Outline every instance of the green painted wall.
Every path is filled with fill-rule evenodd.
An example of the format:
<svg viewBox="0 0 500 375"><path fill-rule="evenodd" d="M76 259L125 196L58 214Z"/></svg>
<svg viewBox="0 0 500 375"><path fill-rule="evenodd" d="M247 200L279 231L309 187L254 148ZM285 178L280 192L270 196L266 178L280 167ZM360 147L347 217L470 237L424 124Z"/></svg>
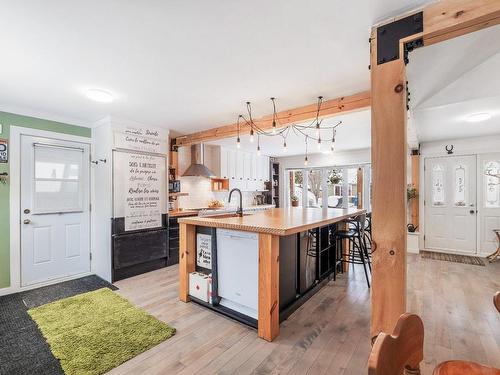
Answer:
<svg viewBox="0 0 500 375"><path fill-rule="evenodd" d="M5 139L9 139L10 131L10 126L17 126L55 132L86 137L91 137L91 129L78 126L19 115L4 112L0 112L0 124L2 124L2 133L0 133L0 138ZM9 199L10 185L0 184L0 288L2 288L10 286L10 254ZM0 173L5 172L9 172L9 163L0 163ZM11 155L9 149L9 160Z"/></svg>

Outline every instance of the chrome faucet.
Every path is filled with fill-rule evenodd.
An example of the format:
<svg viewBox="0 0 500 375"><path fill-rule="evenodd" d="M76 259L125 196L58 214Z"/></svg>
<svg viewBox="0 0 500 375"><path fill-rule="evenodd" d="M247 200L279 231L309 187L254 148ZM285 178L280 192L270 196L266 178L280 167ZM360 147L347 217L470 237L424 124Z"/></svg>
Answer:
<svg viewBox="0 0 500 375"><path fill-rule="evenodd" d="M242 194L241 190L237 188L233 188L230 192L229 195L228 202L231 202L231 197L233 192L236 191L239 193L239 199L240 197L239 206L237 209L236 214L241 217L243 216L242 199Z"/></svg>

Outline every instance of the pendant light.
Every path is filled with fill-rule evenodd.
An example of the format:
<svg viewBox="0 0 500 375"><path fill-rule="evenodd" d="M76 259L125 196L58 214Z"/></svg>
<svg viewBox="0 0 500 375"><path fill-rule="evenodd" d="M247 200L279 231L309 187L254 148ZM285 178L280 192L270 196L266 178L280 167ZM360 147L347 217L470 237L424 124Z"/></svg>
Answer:
<svg viewBox="0 0 500 375"><path fill-rule="evenodd" d="M317 101L316 115L313 121L308 124L295 124L281 125L278 116L276 101L276 97L271 97L273 112L270 125L266 120L260 120L267 126L261 127L255 123L252 114L251 102L246 102L248 118L240 114L238 118L237 127L237 148L241 148L241 125L249 127L250 142L254 141L256 134L258 139L257 152L260 155L261 150L260 145L260 135L269 137L278 136L283 137L283 152L287 152L287 137L291 130L297 136L301 136L305 138L306 148L305 163L307 166L308 158L308 142L310 138L317 143L317 150L322 151L322 143L327 143L326 150L323 152L328 154L329 150L333 151L335 139L336 129L343 122L339 120L338 124L322 125L322 120L320 119L323 96L318 96ZM323 140L321 135L327 130L332 130L331 145L329 138ZM245 121L242 124L241 120Z"/></svg>
<svg viewBox="0 0 500 375"><path fill-rule="evenodd" d="M272 128L272 133L275 134L276 134L276 120L277 116L276 109L275 98L273 97L269 98L271 99L273 106L273 111Z"/></svg>
<svg viewBox="0 0 500 375"><path fill-rule="evenodd" d="M304 165L307 166L308 164L308 136L306 136L305 141L306 148L306 152L304 161Z"/></svg>
<svg viewBox="0 0 500 375"><path fill-rule="evenodd" d="M237 147L238 149L241 148L240 133L240 117L243 115L239 115L237 122Z"/></svg>

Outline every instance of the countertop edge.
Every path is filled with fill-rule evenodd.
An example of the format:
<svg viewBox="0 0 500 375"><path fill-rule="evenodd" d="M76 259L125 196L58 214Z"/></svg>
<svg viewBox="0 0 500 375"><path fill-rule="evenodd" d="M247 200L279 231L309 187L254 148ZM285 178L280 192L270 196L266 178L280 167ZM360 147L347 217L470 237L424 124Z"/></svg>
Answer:
<svg viewBox="0 0 500 375"><path fill-rule="evenodd" d="M343 221L350 217L351 217L367 212L363 209L361 209L355 213L347 213L341 216L313 222L289 228L283 229L264 227L235 223L228 223L214 219L203 217L189 218L191 217L180 218L178 223L193 225L237 230L282 236L290 235L314 228Z"/></svg>

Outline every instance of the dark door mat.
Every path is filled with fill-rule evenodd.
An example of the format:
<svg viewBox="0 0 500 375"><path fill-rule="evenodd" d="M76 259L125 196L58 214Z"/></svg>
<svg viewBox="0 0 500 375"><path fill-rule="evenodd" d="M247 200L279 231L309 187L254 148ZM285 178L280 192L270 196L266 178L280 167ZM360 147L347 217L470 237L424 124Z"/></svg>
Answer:
<svg viewBox="0 0 500 375"><path fill-rule="evenodd" d="M469 256L452 254L443 253L428 251L420 251L421 258L428 259L444 261L459 263L473 265L481 266L485 266L485 264L481 258L473 256Z"/></svg>
<svg viewBox="0 0 500 375"><path fill-rule="evenodd" d="M0 297L0 375L25 375L30 374L39 375L64 375L63 371L58 360L53 356L47 343L43 337L36 324L27 313L28 309L68 297L106 287L116 291L117 287L94 275L82 278L64 282L28 291Z"/></svg>
<svg viewBox="0 0 500 375"><path fill-rule="evenodd" d="M103 288L108 288L112 290L117 290L118 288L99 277L95 275L91 275L85 277L35 289L20 293L23 301L28 309L36 307L65 298Z"/></svg>
<svg viewBox="0 0 500 375"><path fill-rule="evenodd" d="M4 375L11 374L19 375L34 374L38 374L59 375L64 373L58 361L52 354L48 344L42 336L36 324L27 313L27 309L22 300L20 293L0 297L0 374Z"/></svg>

